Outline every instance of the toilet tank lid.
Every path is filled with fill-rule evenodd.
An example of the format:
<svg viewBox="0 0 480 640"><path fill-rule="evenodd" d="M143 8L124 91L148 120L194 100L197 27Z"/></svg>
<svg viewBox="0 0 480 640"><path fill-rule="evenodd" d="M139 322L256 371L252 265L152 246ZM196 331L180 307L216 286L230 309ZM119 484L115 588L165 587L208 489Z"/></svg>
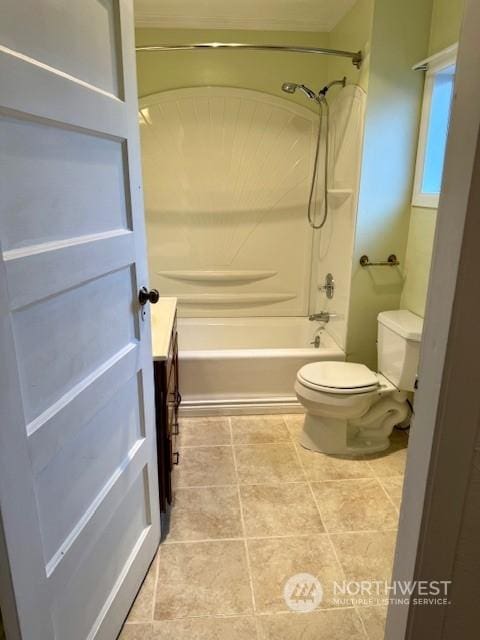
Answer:
<svg viewBox="0 0 480 640"><path fill-rule="evenodd" d="M419 342L421 339L423 327L423 320L422 318L407 310L395 310L391 311L385 311L378 314L378 322L396 333L406 339Z"/></svg>

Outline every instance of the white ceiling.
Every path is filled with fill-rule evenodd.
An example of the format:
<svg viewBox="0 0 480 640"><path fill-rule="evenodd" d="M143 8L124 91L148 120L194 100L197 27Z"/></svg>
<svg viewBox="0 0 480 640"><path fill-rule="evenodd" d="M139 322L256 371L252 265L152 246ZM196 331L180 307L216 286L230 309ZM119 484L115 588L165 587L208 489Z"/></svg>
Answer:
<svg viewBox="0 0 480 640"><path fill-rule="evenodd" d="M334 27L354 4L356 0L187 0L135 0L135 17L137 26L172 28L275 30L322 32L328 32Z"/></svg>

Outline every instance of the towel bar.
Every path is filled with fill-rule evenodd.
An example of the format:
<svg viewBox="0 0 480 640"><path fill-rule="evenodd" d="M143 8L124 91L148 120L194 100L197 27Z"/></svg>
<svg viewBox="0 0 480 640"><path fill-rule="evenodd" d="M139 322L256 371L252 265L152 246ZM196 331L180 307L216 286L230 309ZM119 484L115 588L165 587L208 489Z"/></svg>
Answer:
<svg viewBox="0 0 480 640"><path fill-rule="evenodd" d="M387 261L374 262L370 262L368 255L362 255L359 262L362 267L379 266L398 266L400 263L397 258L396 254L392 254L388 256Z"/></svg>

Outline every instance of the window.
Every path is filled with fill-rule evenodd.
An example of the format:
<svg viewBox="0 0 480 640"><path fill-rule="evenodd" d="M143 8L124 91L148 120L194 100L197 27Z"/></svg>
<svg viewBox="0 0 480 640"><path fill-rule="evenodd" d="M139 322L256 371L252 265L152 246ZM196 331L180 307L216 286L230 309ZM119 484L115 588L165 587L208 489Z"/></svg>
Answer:
<svg viewBox="0 0 480 640"><path fill-rule="evenodd" d="M413 205L425 207L437 208L441 188L444 162L450 115L453 96L455 72L456 52L456 47L435 56L428 61L423 102L415 176L413 199Z"/></svg>

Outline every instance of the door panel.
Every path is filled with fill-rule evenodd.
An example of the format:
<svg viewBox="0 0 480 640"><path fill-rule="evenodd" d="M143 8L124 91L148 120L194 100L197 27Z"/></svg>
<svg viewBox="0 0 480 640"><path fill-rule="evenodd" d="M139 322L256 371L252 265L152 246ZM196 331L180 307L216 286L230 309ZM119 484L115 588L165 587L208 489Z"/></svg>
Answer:
<svg viewBox="0 0 480 640"><path fill-rule="evenodd" d="M82 0L82 2L60 2L53 0L23 0L2 2L2 44L13 50L117 96L122 98L121 51L117 45L117 38L119 34L119 15L118 0Z"/></svg>
<svg viewBox="0 0 480 640"><path fill-rule="evenodd" d="M74 575L56 604L53 614L54 627L57 639L85 640L98 614L98 603L104 603L108 598L113 584L121 580L123 567L128 566L131 555L141 543L144 533L148 527L150 519L145 498L145 489L146 477L141 473L134 481L111 518L106 525L92 550L79 565L79 570ZM121 513L131 513L132 517L126 522ZM98 565L102 565L102 574L98 575ZM87 606L80 608L78 602L84 602ZM115 555L111 553L112 545L116 550Z"/></svg>
<svg viewBox="0 0 480 640"><path fill-rule="evenodd" d="M59 243L46 243L4 253L3 257L11 286L10 302L12 310L31 304L41 298L46 298L126 266L133 264L135 260L135 238L132 232L115 232L74 237Z"/></svg>
<svg viewBox="0 0 480 640"><path fill-rule="evenodd" d="M48 409L95 370L120 351L139 337L135 330L132 303L136 295L129 269L127 268L101 277L52 297L46 298L22 308L12 314L12 324L16 341L19 372L22 385L24 409L27 420L31 421ZM99 330L103 325L108 331Z"/></svg>
<svg viewBox="0 0 480 640"><path fill-rule="evenodd" d="M127 191L124 146L122 141L42 123L5 117L0 117L0 137L2 146L10 161L1 169L6 186L18 176L24 176L22 191L5 190L0 207L0 228L4 251L86 235L130 228L130 207L126 197ZM47 186L57 180L59 187L53 195ZM48 211L48 225L39 213ZM9 214L13 209L18 213L14 218Z"/></svg>
<svg viewBox="0 0 480 640"><path fill-rule="evenodd" d="M98 494L98 487L105 487L117 469L125 466L141 443L144 429L140 422L137 378L132 378L113 397L82 429L75 438L69 440L48 465L44 467L36 477L36 494L46 562L50 562L80 521L85 518L88 510Z"/></svg>
<svg viewBox="0 0 480 640"><path fill-rule="evenodd" d="M138 345L130 343L71 389L64 399L58 402L54 412L47 413L30 422L27 428L28 436L29 453L34 473L41 471L64 445L81 430L126 382L138 371Z"/></svg>
<svg viewBox="0 0 480 640"><path fill-rule="evenodd" d="M0 207L0 497L2 525L17 613L17 637L26 640L114 640L158 546L160 531L154 424L153 385L149 311L144 316L137 301L138 289L147 283L143 211L140 174L132 8L130 0L87 0L81 3L60 3L47 0L20 3L9 0L2 5L0 64L3 90L0 99L1 202Z"/></svg>

